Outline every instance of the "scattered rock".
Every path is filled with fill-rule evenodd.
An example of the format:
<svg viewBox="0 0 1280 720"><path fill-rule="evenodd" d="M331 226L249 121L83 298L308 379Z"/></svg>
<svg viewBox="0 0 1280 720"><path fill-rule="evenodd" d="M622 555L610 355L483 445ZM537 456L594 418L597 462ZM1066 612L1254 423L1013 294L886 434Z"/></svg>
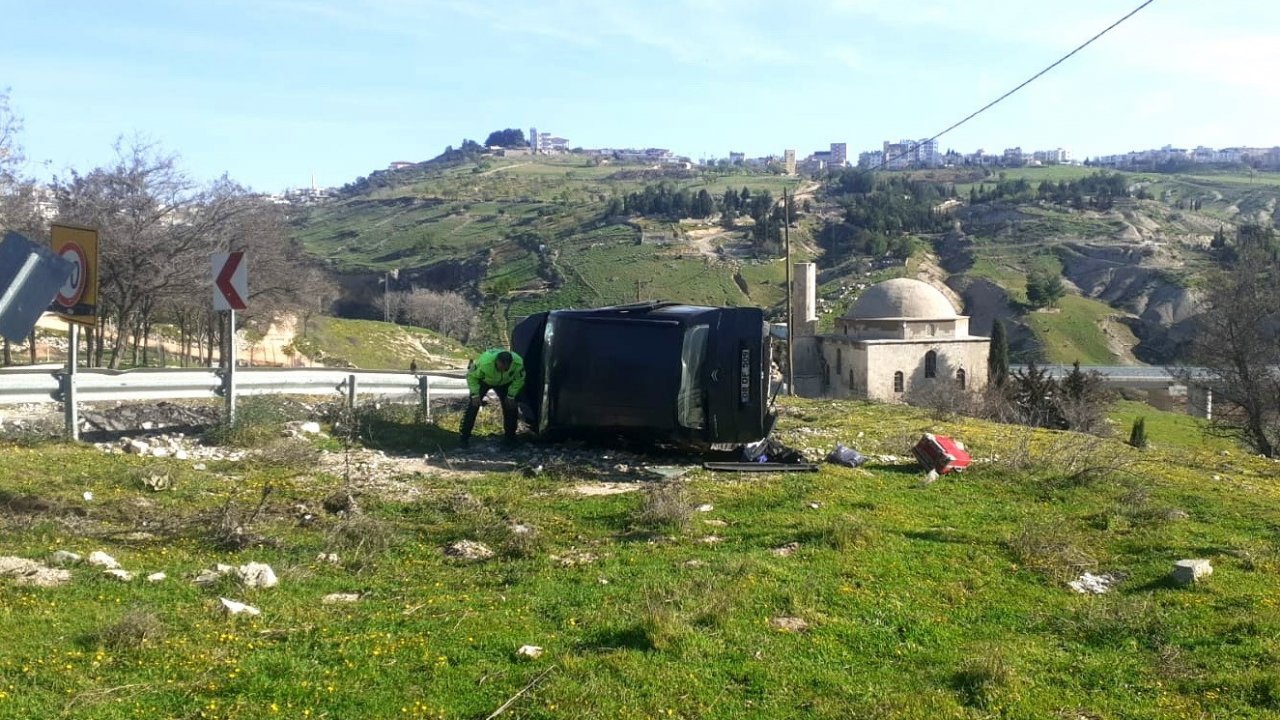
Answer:
<svg viewBox="0 0 1280 720"><path fill-rule="evenodd" d="M350 603L358 602L362 597L360 593L332 593L322 597L322 604L328 605Z"/></svg>
<svg viewBox="0 0 1280 720"><path fill-rule="evenodd" d="M642 487L637 483L593 483L591 484L581 484L572 488L572 492L585 496L599 496L620 494L637 491Z"/></svg>
<svg viewBox="0 0 1280 720"><path fill-rule="evenodd" d="M816 502L809 502L807 507L812 510L817 510L821 507L820 503Z"/></svg>
<svg viewBox="0 0 1280 720"><path fill-rule="evenodd" d="M321 428L318 422L312 421L301 422L297 429L302 433L307 434L318 434L321 432Z"/></svg>
<svg viewBox="0 0 1280 720"><path fill-rule="evenodd" d="M527 645L523 645L516 651L516 655L519 657L531 659L535 659L541 656L544 652L543 648L539 646Z"/></svg>
<svg viewBox="0 0 1280 720"><path fill-rule="evenodd" d="M770 626L775 629L786 632L802 632L808 629L809 625L804 619L796 617L781 616L772 618L769 622Z"/></svg>
<svg viewBox="0 0 1280 720"><path fill-rule="evenodd" d="M697 542L704 544L717 544L722 543L724 539L720 536L710 535L698 539Z"/></svg>
<svg viewBox="0 0 1280 720"><path fill-rule="evenodd" d="M173 479L168 473L158 472L146 475L141 480L141 484L148 489L157 492L167 490L173 488Z"/></svg>
<svg viewBox="0 0 1280 720"><path fill-rule="evenodd" d="M569 567L594 563L599 558L595 554L584 551L572 550L560 556L551 556L551 560L558 563L561 567Z"/></svg>
<svg viewBox="0 0 1280 720"><path fill-rule="evenodd" d="M1164 513L1165 519L1171 521L1180 521L1189 519L1190 517L1189 513L1180 509L1171 509Z"/></svg>
<svg viewBox="0 0 1280 720"><path fill-rule="evenodd" d="M233 572L236 569L229 565L219 563L215 567L203 570L193 579L193 584L205 586L213 584L225 576Z"/></svg>
<svg viewBox="0 0 1280 720"><path fill-rule="evenodd" d="M444 549L444 553L448 556L472 562L485 560L494 556L494 552L484 544L469 540L463 540L452 543Z"/></svg>
<svg viewBox="0 0 1280 720"><path fill-rule="evenodd" d="M146 577L146 581L154 583L163 581L167 579L166 573L162 572L158 572L150 574Z"/></svg>
<svg viewBox="0 0 1280 720"><path fill-rule="evenodd" d="M531 526L520 523L516 523L510 526L511 532L516 535L530 535L535 533L535 529Z"/></svg>
<svg viewBox="0 0 1280 720"><path fill-rule="evenodd" d="M800 543L796 542L791 542L771 550L772 554L781 557L787 557L791 555L800 548Z"/></svg>
<svg viewBox="0 0 1280 720"><path fill-rule="evenodd" d="M93 551L88 558L88 563L92 565L109 569L117 569L121 567L119 563L111 556L102 551Z"/></svg>
<svg viewBox="0 0 1280 720"><path fill-rule="evenodd" d="M725 521L717 519L707 519L703 521L705 525L716 527L727 527L729 523Z"/></svg>
<svg viewBox="0 0 1280 720"><path fill-rule="evenodd" d="M107 576L112 577L123 582L128 582L133 580L134 574L121 568L114 568L110 569L104 570L103 574Z"/></svg>
<svg viewBox="0 0 1280 720"><path fill-rule="evenodd" d="M278 579L272 568L267 564L251 562L239 567L236 572L241 581L248 587L255 588L268 588L275 587L278 583Z"/></svg>
<svg viewBox="0 0 1280 720"><path fill-rule="evenodd" d="M0 559L0 577L13 577L15 584L39 587L54 587L69 581L71 576L69 571L61 568L50 568L38 562L23 558L3 555Z"/></svg>
<svg viewBox="0 0 1280 720"><path fill-rule="evenodd" d="M349 492L343 491L334 494L324 499L322 505L325 510L332 514L338 514L343 513L351 515L359 513L359 507L355 497Z"/></svg>
<svg viewBox="0 0 1280 720"><path fill-rule="evenodd" d="M233 600L221 596L219 599L225 613L232 616L244 614L251 616L258 616L262 614L258 608Z"/></svg>
<svg viewBox="0 0 1280 720"><path fill-rule="evenodd" d="M64 550L59 550L51 553L48 559L51 564L61 566L66 566L80 563L84 559L79 554Z"/></svg>
<svg viewBox="0 0 1280 720"><path fill-rule="evenodd" d="M207 470L207 465L204 463L194 463L192 466L193 469L199 471L203 471Z"/></svg>
<svg viewBox="0 0 1280 720"><path fill-rule="evenodd" d="M123 448L126 453L143 455L149 452L150 446L147 442L137 439L129 439L124 442Z"/></svg>
<svg viewBox="0 0 1280 720"><path fill-rule="evenodd" d="M1170 577L1175 584L1182 587L1189 586L1212 574L1213 570L1210 561L1206 559L1184 559L1176 562Z"/></svg>
<svg viewBox="0 0 1280 720"><path fill-rule="evenodd" d="M316 560L319 562L335 565L339 565L341 561L337 553L322 553L317 554Z"/></svg>
<svg viewBox="0 0 1280 720"><path fill-rule="evenodd" d="M1089 573L1084 573L1077 579L1068 583L1069 587L1081 594L1104 594L1124 580L1126 576L1121 573L1108 573L1100 575L1096 575Z"/></svg>
<svg viewBox="0 0 1280 720"><path fill-rule="evenodd" d="M84 491L82 495L84 501L89 502L93 501L94 495L92 491Z"/></svg>
<svg viewBox="0 0 1280 720"><path fill-rule="evenodd" d="M700 568L705 566L707 564L705 562L697 559L691 559L682 564L689 568Z"/></svg>
<svg viewBox="0 0 1280 720"><path fill-rule="evenodd" d="M715 507L711 504L702 504L696 507L696 512L711 512Z"/></svg>

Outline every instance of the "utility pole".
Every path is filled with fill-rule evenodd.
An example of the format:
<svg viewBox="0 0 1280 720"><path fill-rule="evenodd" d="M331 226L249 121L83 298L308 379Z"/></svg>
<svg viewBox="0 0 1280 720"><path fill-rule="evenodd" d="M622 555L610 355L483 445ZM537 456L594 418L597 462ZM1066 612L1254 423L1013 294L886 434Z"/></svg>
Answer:
<svg viewBox="0 0 1280 720"><path fill-rule="evenodd" d="M789 236L790 214L790 203L786 187L783 191L784 217L784 231L786 274L786 309L788 333L787 338L787 395L794 395L794 374L793 370L794 356L793 349L795 334L793 311L792 262Z"/></svg>

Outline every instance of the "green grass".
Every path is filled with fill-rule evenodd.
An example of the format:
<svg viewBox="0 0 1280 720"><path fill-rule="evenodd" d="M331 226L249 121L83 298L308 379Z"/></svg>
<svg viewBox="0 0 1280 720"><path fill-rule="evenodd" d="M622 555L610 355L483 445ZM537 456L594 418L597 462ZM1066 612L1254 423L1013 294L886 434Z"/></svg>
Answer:
<svg viewBox="0 0 1280 720"><path fill-rule="evenodd" d="M1126 359L1110 349L1104 327L1109 327L1129 348L1137 344L1137 340L1123 323L1111 321L1117 312L1101 301L1069 294L1060 299L1056 309L1027 313L1022 319L1033 331L1043 349L1046 361L1055 364L1069 364L1077 361L1085 365L1109 365L1122 364Z"/></svg>
<svg viewBox="0 0 1280 720"><path fill-rule="evenodd" d="M367 320L357 320L327 317L318 317L310 320L305 339L300 336L294 342L307 355L331 365L350 365L365 369L392 369L407 370L411 362L415 362L420 370L464 367L472 352L454 340L425 329Z"/></svg>
<svg viewBox="0 0 1280 720"><path fill-rule="evenodd" d="M1117 443L970 421L935 423L917 411L857 403L796 400L781 420L784 440L821 449L843 440L873 454L905 455L910 440L929 429L967 440L979 462L968 474L925 485L907 462L875 462L861 470L825 467L818 474L738 477L694 471L678 499L715 506L682 524L647 525L642 493L580 499L561 491L583 478L571 466L532 479L513 474L453 478L429 474L399 478L417 493L364 494L365 515L355 525L324 514L310 528L297 525L293 504L313 506L343 485L334 475L254 460L196 471L183 463L105 455L87 447L57 444L0 446L0 490L37 494L62 510L26 516L4 513L0 553L40 558L55 549L106 550L133 571L169 573L165 583L121 583L79 566L65 587L33 590L1 579L0 717L440 717L483 718L539 678L509 711L511 717L938 718L1010 717L1273 718L1277 702L1277 552L1272 530L1280 520L1273 463L1159 442L1143 453ZM220 507L252 508L266 483L274 487L266 510L251 528L279 545L236 552L215 550L201 529ZM282 579L274 590L246 590L229 581L204 589L189 582L202 567L253 560L270 563ZM1079 596L1060 580L1079 557L1099 571L1124 571L1129 579L1111 596ZM1210 557L1216 572L1203 586L1179 591L1162 582L1174 559ZM1129 471L1091 482L1067 482L1070 458L1082 454L1131 463ZM457 538L481 538L500 551L496 558L473 566L446 559L440 548ZM219 594L250 602L264 611L260 619L225 619L216 609ZM175 489L157 494L128 479L145 469L175 472ZM808 621L805 632L782 632L769 625L779 615ZM322 605L322 595L364 591L357 604ZM546 648L541 659L520 660L514 650L525 643ZM161 539L124 541L145 520ZM512 540L513 521L536 528L536 540ZM596 561L569 566L551 558L591 553ZM338 566L315 560L319 552L339 552ZM796 542L788 558L771 551Z"/></svg>

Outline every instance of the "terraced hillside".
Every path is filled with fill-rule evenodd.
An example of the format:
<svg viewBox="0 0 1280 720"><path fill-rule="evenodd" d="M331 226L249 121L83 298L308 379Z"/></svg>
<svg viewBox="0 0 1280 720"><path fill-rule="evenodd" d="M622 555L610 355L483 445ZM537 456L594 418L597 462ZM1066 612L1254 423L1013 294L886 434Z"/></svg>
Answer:
<svg viewBox="0 0 1280 720"><path fill-rule="evenodd" d="M655 298L715 304L775 304L782 296L783 264L773 258L754 259L744 241L749 221L727 230L714 222L611 216L609 202L659 182L693 194L705 189L717 198L730 188L780 196L783 188L798 188L800 179L744 172L704 173L683 169L614 164L578 155L503 158L484 157L451 165L433 162L379 175L377 187L365 182L361 190L337 201L309 209L295 219L298 235L312 252L345 275L348 295L356 306L371 307L384 272L399 270L399 284L464 291L481 305L498 327L504 319L551 307L595 305Z"/></svg>
<svg viewBox="0 0 1280 720"><path fill-rule="evenodd" d="M841 313L866 284L896 274L920 275L952 288L982 334L996 317L1011 321L1015 356L1024 359L1105 364L1176 361L1185 351L1202 276L1215 264L1208 245L1217 231L1232 237L1240 223L1273 224L1280 195L1280 177L1260 173L1120 174L1125 190L1104 206L1048 200L1038 193L1095 176L1093 167L1016 168L997 173L965 169L916 172L910 178L948 185L956 198L937 210L951 217L951 230L908 237L914 251L907 261L862 254L824 255L813 238L825 222L839 218L847 202L829 178L803 179L737 169L708 170L624 164L573 154L556 156L468 157L425 163L360 180L339 200L308 209L295 219L298 235L312 252L343 274L347 299L342 314L370 317L389 271L399 271L391 286L460 290L479 306L485 320L483 340L500 340L517 317L548 308L598 305L659 298L706 304L781 307L785 269L775 253L753 247L749 217L723 224L718 211L700 221L623 212L622 199L649 186L708 193L718 201L728 188L778 197L784 188L799 193L792 235L799 259L819 256L820 296L827 319ZM1056 307L1032 311L1026 299L1026 277L1037 266L1062 275L1068 294Z"/></svg>

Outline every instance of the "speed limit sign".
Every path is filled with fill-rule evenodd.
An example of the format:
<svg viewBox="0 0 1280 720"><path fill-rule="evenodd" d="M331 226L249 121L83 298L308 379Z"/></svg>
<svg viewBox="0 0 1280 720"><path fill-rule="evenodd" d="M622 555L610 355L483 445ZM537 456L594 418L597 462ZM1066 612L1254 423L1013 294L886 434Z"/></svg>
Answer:
<svg viewBox="0 0 1280 720"><path fill-rule="evenodd" d="M71 262L74 266L73 272L60 289L49 309L69 321L91 326L96 325L97 313L97 288L98 232L94 229L55 223L51 228L52 248L54 252Z"/></svg>

